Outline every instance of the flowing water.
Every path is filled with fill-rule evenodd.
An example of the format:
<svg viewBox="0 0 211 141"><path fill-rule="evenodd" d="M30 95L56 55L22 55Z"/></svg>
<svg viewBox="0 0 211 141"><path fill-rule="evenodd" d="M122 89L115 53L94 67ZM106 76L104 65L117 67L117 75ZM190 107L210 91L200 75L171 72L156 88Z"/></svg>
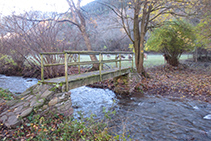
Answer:
<svg viewBox="0 0 211 141"><path fill-rule="evenodd" d="M211 121L209 116L211 113L211 105L207 103L199 103L196 101L179 100L163 98L164 97L158 97L147 96L140 98L134 97L129 100L120 100L121 105L119 104L120 107L114 120L112 124L113 127L117 127L116 132L122 133L127 131L133 139L150 141L148 140L168 140L166 141L175 140L197 140L205 141L211 140Z"/></svg>
<svg viewBox="0 0 211 141"><path fill-rule="evenodd" d="M192 101L183 99L170 99L162 97L154 96L147 96L147 94L140 95L136 95L130 98L125 99L117 98L115 94L111 91L107 89L106 90L95 88L84 87L71 90L71 97L73 106L75 111L74 116L77 117L81 116L76 113L81 110L85 116L89 116L91 113L96 114L98 118L102 118L104 114L103 114L102 110L104 106L108 112L109 109L110 111L115 110L117 114L110 116L113 118L109 123L109 129L114 132L118 134L123 134L130 135L131 139L134 140L148 141L152 140L159 141L170 141L179 140L184 141L188 140L201 141L211 141L211 104L196 101ZM31 85L32 85L38 80L34 79L26 79L19 77L7 77L0 74L0 87L7 88L15 93L19 93L23 91Z"/></svg>
<svg viewBox="0 0 211 141"><path fill-rule="evenodd" d="M9 76L1 75L0 73L0 88L7 89L13 93L15 94L19 94L25 91L26 89L35 84L39 81L38 80L34 78L25 78L17 76Z"/></svg>
<svg viewBox="0 0 211 141"><path fill-rule="evenodd" d="M70 91L72 92L71 97L75 111L83 111L83 114L88 115L92 113L96 114L99 117L103 115L102 109L106 106L106 109L111 111L116 109L116 115L111 117L112 119L109 125L113 132L121 134L125 133L130 135L133 140L137 139L138 140L148 141L152 140L161 141L181 140L211 141L211 104L207 103L200 103L196 101L183 100L179 99L170 99L161 97L142 95L137 95L133 97L126 99L117 99L115 95L112 91L108 90L104 90L95 88L82 87Z"/></svg>

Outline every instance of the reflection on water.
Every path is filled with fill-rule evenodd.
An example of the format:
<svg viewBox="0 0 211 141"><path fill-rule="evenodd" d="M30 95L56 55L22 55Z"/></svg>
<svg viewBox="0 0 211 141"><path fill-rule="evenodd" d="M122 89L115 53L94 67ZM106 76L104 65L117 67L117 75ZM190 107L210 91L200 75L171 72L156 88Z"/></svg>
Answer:
<svg viewBox="0 0 211 141"><path fill-rule="evenodd" d="M106 88L106 90L94 88L85 87L81 87L76 89L71 90L71 94L72 104L75 111L74 115L78 117L77 111L84 111L82 112L85 116L89 116L92 113L97 115L98 118L102 118L103 114L102 110L104 106L108 110L116 110L116 115L112 116L112 120L109 124L109 130L119 134L123 133L130 134L132 140L137 140L148 141L152 140L167 141L181 140L210 141L211 139L211 104L207 103L200 103L196 101L169 99L161 97L156 97L144 95L137 95L133 97L126 99L117 99L114 93ZM7 88L11 91L15 93L22 92L32 85L37 83L37 79L25 79L21 77L7 77L3 75L0 75L0 87Z"/></svg>

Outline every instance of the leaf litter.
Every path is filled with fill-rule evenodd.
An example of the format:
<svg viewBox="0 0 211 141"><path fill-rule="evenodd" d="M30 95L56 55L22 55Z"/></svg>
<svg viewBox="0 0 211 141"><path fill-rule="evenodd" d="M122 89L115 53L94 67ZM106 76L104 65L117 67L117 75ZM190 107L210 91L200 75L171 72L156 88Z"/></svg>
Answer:
<svg viewBox="0 0 211 141"><path fill-rule="evenodd" d="M151 68L150 67L147 71L151 77L149 78L143 78L140 83L144 92L148 94L156 95L160 95L170 97L176 97L181 99L186 98L192 99L194 100L203 101L211 103L211 63L205 62L195 62L185 61L177 67L173 67L169 65L164 65Z"/></svg>

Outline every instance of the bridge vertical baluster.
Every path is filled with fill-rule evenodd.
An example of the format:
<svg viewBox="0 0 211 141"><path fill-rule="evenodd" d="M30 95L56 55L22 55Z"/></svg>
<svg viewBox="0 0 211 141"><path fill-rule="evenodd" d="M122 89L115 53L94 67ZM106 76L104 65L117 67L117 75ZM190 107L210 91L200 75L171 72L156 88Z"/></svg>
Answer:
<svg viewBox="0 0 211 141"><path fill-rule="evenodd" d="M41 54L41 80L44 81L44 67L43 62L44 64L43 59L43 54Z"/></svg>
<svg viewBox="0 0 211 141"><path fill-rule="evenodd" d="M116 64L116 69L117 67L117 59L118 61L117 57L117 53L115 56Z"/></svg>
<svg viewBox="0 0 211 141"><path fill-rule="evenodd" d="M102 54L100 52L99 57L99 69L100 77L100 81L102 81L102 72L101 74L102 68L102 62L101 64L102 58Z"/></svg>
<svg viewBox="0 0 211 141"><path fill-rule="evenodd" d="M78 65L78 72L80 75L80 65ZM78 54L78 62L80 62L80 54Z"/></svg>
<svg viewBox="0 0 211 141"><path fill-rule="evenodd" d="M67 53L64 54L65 60L65 75L66 89L64 90L68 91L68 68L67 57Z"/></svg>
<svg viewBox="0 0 211 141"><path fill-rule="evenodd" d="M101 54L101 62L103 61L103 54ZM101 67L103 71L103 64L103 63L100 64L102 65Z"/></svg>
<svg viewBox="0 0 211 141"><path fill-rule="evenodd" d="M119 54L119 61L120 59L119 64L119 70L121 70L121 54Z"/></svg>
<svg viewBox="0 0 211 141"><path fill-rule="evenodd" d="M133 63L134 63L133 58L133 53L132 55L132 69L134 64Z"/></svg>

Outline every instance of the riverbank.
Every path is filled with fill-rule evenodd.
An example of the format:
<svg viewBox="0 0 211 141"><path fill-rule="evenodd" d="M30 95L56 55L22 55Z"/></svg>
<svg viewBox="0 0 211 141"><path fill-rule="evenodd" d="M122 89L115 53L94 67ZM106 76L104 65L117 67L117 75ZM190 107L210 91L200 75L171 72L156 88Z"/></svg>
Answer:
<svg viewBox="0 0 211 141"><path fill-rule="evenodd" d="M184 99L186 98L192 100L196 100L211 103L211 62L194 62L190 61L186 60L188 61L184 61L178 66L180 67L173 67L168 65L164 65L147 69L147 72L150 74L151 78L145 78L141 80L140 85L143 90L146 94L153 95L160 95L169 98L173 98Z"/></svg>
<svg viewBox="0 0 211 141"><path fill-rule="evenodd" d="M182 122L181 134L178 130L177 134L173 134L172 138L177 139L191 139L195 136L199 137L203 134L210 134L209 122L202 119L210 112L209 106L200 106L196 103L185 105L187 99L210 103L210 99L211 65L210 63L202 63L186 62L182 62L183 64L176 68L166 65L159 66L147 69L147 72L150 74L151 78L147 78L141 79L133 93L126 95L118 103L117 117L124 116L120 118L115 119L116 121L113 119L112 128L115 126L122 125L127 127L133 125L134 135L138 132L137 127L144 127L139 130L140 134L137 136L147 139L147 134L151 136L156 135L153 139L158 139L159 135L163 135L163 132L155 132L164 124L162 131L173 133L171 130L180 127ZM42 138L46 135L46 139L53 139L50 137L54 137L59 140L59 138L64 137L63 134L66 130L70 134L75 133L76 140L83 136L88 132L89 135L94 135L93 139L104 136L104 139L112 138L105 127L111 128L111 126L101 126L106 124L98 124L102 127L89 125L94 128L90 129L85 127L85 123L80 121L74 122L75 121L58 114L47 113L45 116L39 117L31 115L25 119L26 122L21 126L16 129L9 129L0 124L2 130L0 132L0 139L4 139L6 137L7 140L20 139L24 140L32 138L37 140L36 136ZM103 89L107 88L114 89L114 83L110 80L109 80L101 85ZM175 99L181 99L182 103L165 99L163 97ZM158 119L166 114L163 118L170 117L168 122L164 123L162 122L167 120ZM161 98L151 97L143 97L143 95L152 95L158 96ZM194 136L191 130L187 127L194 125L191 129L194 129ZM180 111L185 111L180 118L178 118ZM193 120L197 119L201 123L203 122L202 126ZM130 112L131 117L125 117L128 113ZM168 128L169 124L176 127L172 128ZM157 117L151 117L151 115L157 115ZM77 131L71 129L77 127ZM206 129L200 130L206 126L205 125L207 125ZM150 128L149 132L144 129ZM184 132L191 131L187 133L183 136ZM120 98L123 95L116 95ZM134 102L134 98L139 100ZM203 108L200 113L199 108ZM146 128L145 126L141 123L146 123ZM161 123L161 125L156 125L156 123ZM146 121L141 122L142 118ZM87 99L85 96L81 99ZM174 123L177 118L178 122ZM95 103L94 99L91 103ZM204 107L208 107L208 109L204 109ZM126 125L126 121L130 121ZM154 127L150 127L153 123ZM86 106L89 103L85 102ZM60 129L65 128L65 131ZM183 128L186 131L182 132ZM170 135L167 132L165 135ZM82 90L80 94L84 93ZM160 122L153 122L157 120ZM152 135L153 131L156 133ZM188 134L191 134L188 136L184 136ZM126 132L120 132L124 134ZM183 119L187 117L184 121ZM120 121L121 118L122 124ZM71 126L67 125L71 124Z"/></svg>
<svg viewBox="0 0 211 141"><path fill-rule="evenodd" d="M137 81L135 78L132 78L132 83L131 88L127 90L130 91L130 89L133 89L133 92L126 95L121 95L117 94L117 96L129 97L133 95L143 94L148 95L159 95L168 98L186 99L202 101L211 103L211 62L194 62L190 60L185 60L187 61L181 61L180 65L177 67L173 67L167 64L148 68L147 67L146 72L149 74L150 78L142 78ZM108 80L103 82L98 82L92 85L88 85L91 87L98 88L102 88L106 89L107 88L112 90L115 91L115 85L113 81L112 80ZM134 83L136 83L136 87L135 85ZM135 87L134 89L132 88Z"/></svg>

